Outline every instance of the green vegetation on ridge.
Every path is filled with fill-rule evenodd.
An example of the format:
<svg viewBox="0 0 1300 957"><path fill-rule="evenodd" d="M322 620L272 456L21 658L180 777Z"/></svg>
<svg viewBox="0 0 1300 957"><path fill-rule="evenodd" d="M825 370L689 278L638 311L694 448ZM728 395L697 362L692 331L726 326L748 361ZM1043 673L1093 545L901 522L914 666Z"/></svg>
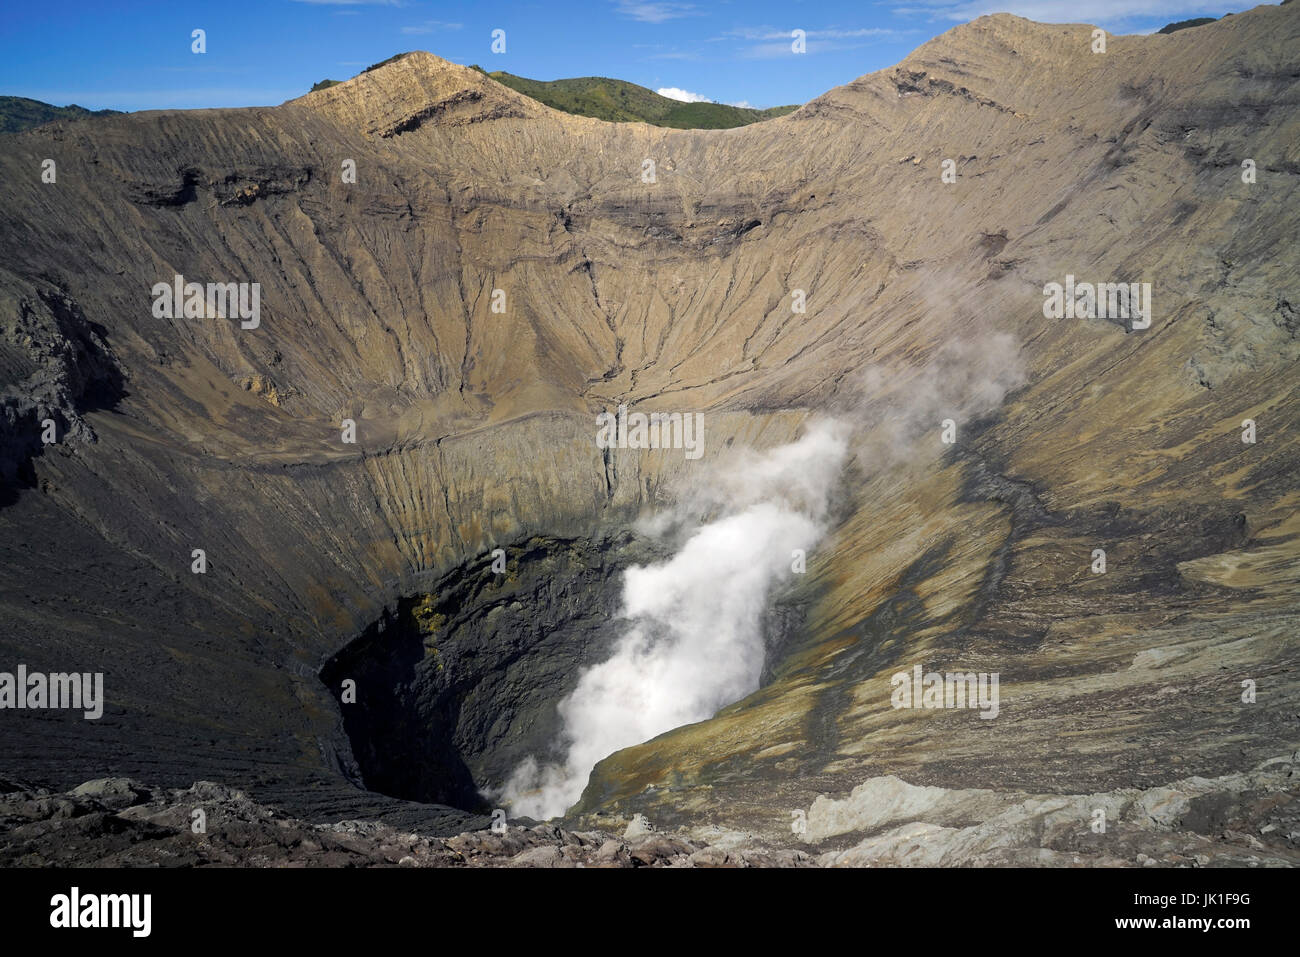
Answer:
<svg viewBox="0 0 1300 957"><path fill-rule="evenodd" d="M115 115L121 111L107 110L91 111L76 105L60 107L23 97L0 96L0 133L11 133L33 128L54 120L95 116Z"/></svg>
<svg viewBox="0 0 1300 957"><path fill-rule="evenodd" d="M779 106L761 110L714 103L686 103L665 97L651 90L629 82L603 77L588 77L542 81L519 77L503 71L489 72L476 65L475 69L501 84L563 112L614 122L644 122L652 125L682 129L720 129L737 127L793 112L798 105Z"/></svg>
<svg viewBox="0 0 1300 957"><path fill-rule="evenodd" d="M651 90L629 82L603 77L586 77L545 81L532 80L502 71L490 72L475 64L473 69L503 85L559 111L614 122L643 122L657 126L681 129L721 129L738 127L793 112L799 106L790 105L761 109L738 107L716 103L686 103L663 96ZM338 81L327 79L313 85L311 92L337 85ZM367 73L407 54L399 54L363 70Z"/></svg>
<svg viewBox="0 0 1300 957"><path fill-rule="evenodd" d="M1215 22L1215 17L1199 17L1170 23L1161 28L1157 33L1167 35L1182 30Z"/></svg>

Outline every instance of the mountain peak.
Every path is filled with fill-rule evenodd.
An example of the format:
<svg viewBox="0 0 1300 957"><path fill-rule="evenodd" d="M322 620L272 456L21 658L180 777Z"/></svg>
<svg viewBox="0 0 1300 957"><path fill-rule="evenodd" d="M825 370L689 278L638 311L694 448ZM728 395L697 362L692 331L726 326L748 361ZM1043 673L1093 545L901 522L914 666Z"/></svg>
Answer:
<svg viewBox="0 0 1300 957"><path fill-rule="evenodd" d="M360 126L367 134L388 137L411 131L430 121L454 127L492 119L541 115L546 109L534 101L491 80L476 70L444 59L426 51L410 51L373 66L347 81L310 93L289 102L311 108L347 126Z"/></svg>

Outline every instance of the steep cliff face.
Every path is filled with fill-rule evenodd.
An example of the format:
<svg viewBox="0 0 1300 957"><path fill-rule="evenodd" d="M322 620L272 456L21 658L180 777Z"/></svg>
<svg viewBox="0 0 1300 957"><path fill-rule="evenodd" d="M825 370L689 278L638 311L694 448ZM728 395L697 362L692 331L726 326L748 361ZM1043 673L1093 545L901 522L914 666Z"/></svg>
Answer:
<svg viewBox="0 0 1300 957"><path fill-rule="evenodd" d="M850 418L860 428L837 522L790 599L799 609L759 691L716 716L613 755L599 766L578 810L727 825L788 839L790 812L888 773L915 785L1076 794L1242 771L1297 744L1297 391L1300 200L1300 7L1264 7L1172 36L1110 37L1104 55L1091 52L1091 29L988 16L943 34L898 65L829 92L788 116L729 131L677 131L561 115L470 70L420 52L276 108L145 113L47 126L4 139L0 209L0 476L0 660L48 671L104 671L108 707L98 723L53 712L4 712L4 770L61 788L113 773L178 787L213 778L311 819L362 812L447 830L472 818L364 792L366 732L346 727L332 680L349 644L431 595L456 594L460 646L567 635L555 684L601 655L591 624L608 602L612 566L582 560L563 573L606 590L573 606L537 581L524 593L541 607L484 623L498 601L454 574L530 542L601 542L672 502L695 466L678 451L600 451L593 441L595 413L618 406L706 413L706 464L727 450L789 441L814 412ZM1002 349L1022 373L1006 400L941 446L939 414L904 458L896 456L880 409L909 405L945 348ZM512 702L533 721L489 731L484 714L461 725L454 751L475 769L443 796L407 782L386 791L474 807L472 796L554 720L516 688ZM1001 715L892 709L890 675L913 666L1001 674ZM1077 281L1151 283L1151 324L1044 317L1044 285ZM256 327L227 312L161 318L151 290L179 275L196 282L261 284ZM508 654L495 645L473 665L473 684L510 684ZM443 716L453 675L398 684ZM388 713L376 726L419 737L408 713ZM57 182L41 182L42 160L56 160ZM193 549L206 552L207 573L191 573Z"/></svg>

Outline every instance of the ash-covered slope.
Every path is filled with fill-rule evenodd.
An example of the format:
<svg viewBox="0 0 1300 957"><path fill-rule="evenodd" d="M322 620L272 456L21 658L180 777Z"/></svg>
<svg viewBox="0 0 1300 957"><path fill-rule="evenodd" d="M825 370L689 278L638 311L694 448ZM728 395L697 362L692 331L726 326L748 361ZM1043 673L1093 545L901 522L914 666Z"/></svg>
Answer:
<svg viewBox="0 0 1300 957"><path fill-rule="evenodd" d="M841 520L789 600L798 620L760 691L714 718L619 753L600 765L581 806L789 835L790 811L890 772L913 784L1075 794L1242 771L1296 744L1297 423L1300 8L1259 8L1173 36L1109 37L1104 55L1091 52L1091 28L985 16L785 117L730 131L677 131L561 115L474 72L420 52L276 108L149 113L52 125L5 139L0 227L0 466L0 667L105 672L106 715L93 723L60 712L0 711L4 773L60 787L116 773L175 788L211 778L313 819L362 811L449 829L465 816L395 802L352 785L371 778L318 671L354 639L404 642L374 676L413 714L383 716L408 749L429 749L420 728L442 728L430 773L494 786L517 757L556 731L546 709L601 652L600 623L616 610L617 570L646 556L622 535L634 519L670 502L689 465L679 454L599 451L593 414L616 405L707 414L706 460L733 445L767 447L793 437L811 411L850 412L873 449L872 403L910 402L915 379L947 346L1014 342L1025 384L945 451L936 438L904 463L866 454L849 480ZM889 675L917 664L1002 674L1001 716L891 709ZM1153 323L1043 318L1043 286L1066 279L1152 283ZM260 283L258 326L215 315L157 318L150 290L178 274L191 281ZM516 574L501 585L485 569L494 546L506 547ZM422 797L472 805L472 786ZM1107 549L1109 572L1090 575L1093 549ZM1258 702L1241 703L1242 680L1258 682ZM43 420L55 420L59 442L41 445ZM190 572L194 548L207 552L207 574ZM356 445L340 441L343 419L356 421ZM1240 441L1244 418L1257 422L1257 442Z"/></svg>

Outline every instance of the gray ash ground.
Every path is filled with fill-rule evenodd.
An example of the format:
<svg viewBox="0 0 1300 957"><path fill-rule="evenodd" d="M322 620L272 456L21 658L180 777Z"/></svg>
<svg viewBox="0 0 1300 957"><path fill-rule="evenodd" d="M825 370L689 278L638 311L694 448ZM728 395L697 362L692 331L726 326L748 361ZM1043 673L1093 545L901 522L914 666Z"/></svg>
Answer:
<svg viewBox="0 0 1300 957"><path fill-rule="evenodd" d="M1262 761L1254 770L1211 779L1192 777L1158 787L1076 795L1029 795L1024 793L915 787L892 775L870 779L844 799L819 798L807 813L805 831L781 846L753 834L715 826L659 830L642 816L593 815L558 824L508 825L441 838L375 821L348 820L317 825L289 816L217 783L198 782L188 789L159 790L127 778L96 779L62 794L0 778L0 866L115 866L583 867L1048 866L1285 867L1300 865L1300 753ZM1098 807L1107 810L1108 825L1100 832L1093 826ZM196 810L202 809L203 830L195 833Z"/></svg>

